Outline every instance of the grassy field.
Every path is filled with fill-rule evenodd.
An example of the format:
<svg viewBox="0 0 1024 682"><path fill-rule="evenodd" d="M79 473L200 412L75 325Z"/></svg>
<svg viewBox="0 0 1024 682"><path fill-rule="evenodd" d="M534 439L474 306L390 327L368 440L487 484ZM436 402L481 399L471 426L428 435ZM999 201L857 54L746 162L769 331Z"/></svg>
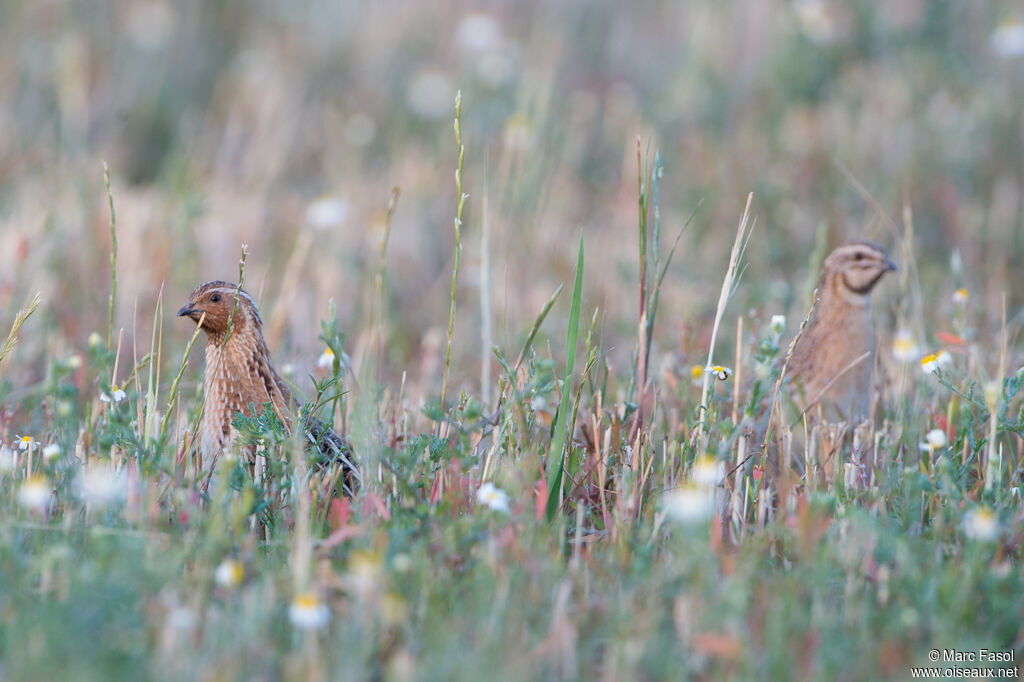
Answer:
<svg viewBox="0 0 1024 682"><path fill-rule="evenodd" d="M0 3L0 342L0 475L0 681L147 679L725 679L904 680L919 666L1013 672L1024 655L1023 502L1024 416L1024 18L1017 3L765 1L582 3L125 2ZM202 403L202 334L173 314L198 282L237 280L258 300L277 369L356 446L365 484L353 501L333 499L311 486L307 455L274 419L238 419L239 438L263 452L255 480L244 457L223 458L208 494L201 493L192 438ZM852 237L881 241L901 267L875 290L878 391L869 423L835 425L797 416L778 373L811 303L820 263L829 249ZM772 440L807 467L769 481L747 432L774 406ZM732 370L725 380L701 369L716 364ZM925 372L920 359L933 353L939 371Z"/></svg>

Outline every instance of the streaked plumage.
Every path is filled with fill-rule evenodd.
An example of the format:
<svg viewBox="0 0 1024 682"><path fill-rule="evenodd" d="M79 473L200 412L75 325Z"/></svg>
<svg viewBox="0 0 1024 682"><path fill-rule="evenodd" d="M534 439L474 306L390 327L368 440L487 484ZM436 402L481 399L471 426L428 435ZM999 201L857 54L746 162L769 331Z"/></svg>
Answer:
<svg viewBox="0 0 1024 682"><path fill-rule="evenodd" d="M790 361L789 376L798 404L805 410L815 410L819 404L829 419L858 422L868 417L874 361L875 337L870 308L870 292L886 273L898 269L882 246L871 241L854 241L836 248L825 260L819 286L819 301L813 317L794 350Z"/></svg>
<svg viewBox="0 0 1024 682"><path fill-rule="evenodd" d="M291 430L293 413L297 406L287 386L272 366L262 329L262 320L255 302L249 294L232 283L224 281L210 281L197 287L177 314L202 323L202 329L207 333L205 387L205 406L200 429L200 452L204 468L210 468L223 450L230 446L232 438L232 421L236 412L251 414L253 405L259 412L267 403L271 404L279 419ZM352 495L358 485L359 477L349 444L321 421L312 418L303 426L311 447L316 447L328 462L340 462L345 470L338 485L346 495Z"/></svg>

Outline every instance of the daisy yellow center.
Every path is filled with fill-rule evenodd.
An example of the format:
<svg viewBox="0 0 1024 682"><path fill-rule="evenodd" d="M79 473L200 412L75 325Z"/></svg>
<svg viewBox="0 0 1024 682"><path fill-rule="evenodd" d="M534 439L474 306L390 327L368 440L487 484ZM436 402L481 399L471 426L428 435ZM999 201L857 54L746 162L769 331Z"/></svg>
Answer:
<svg viewBox="0 0 1024 682"><path fill-rule="evenodd" d="M319 601L314 595L306 593L296 596L293 602L295 607L305 609L316 609L319 605Z"/></svg>

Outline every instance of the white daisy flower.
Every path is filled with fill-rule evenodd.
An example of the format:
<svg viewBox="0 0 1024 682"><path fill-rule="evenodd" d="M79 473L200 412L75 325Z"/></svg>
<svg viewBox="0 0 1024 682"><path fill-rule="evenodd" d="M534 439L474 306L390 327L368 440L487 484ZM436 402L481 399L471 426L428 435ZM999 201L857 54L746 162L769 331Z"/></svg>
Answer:
<svg viewBox="0 0 1024 682"><path fill-rule="evenodd" d="M983 542L991 542L998 539L1000 530L999 522L993 510L984 506L979 506L969 511L965 516L963 522L963 529L966 536L971 539Z"/></svg>
<svg viewBox="0 0 1024 682"><path fill-rule="evenodd" d="M668 492L662 499L663 508L670 520L685 525L692 525L702 523L710 519L714 511L715 497L715 489L705 486L688 485Z"/></svg>
<svg viewBox="0 0 1024 682"><path fill-rule="evenodd" d="M312 593L301 593L294 598L289 608L289 618L293 624L300 629L307 630L314 630L321 629L326 626L330 619L330 610Z"/></svg>
<svg viewBox="0 0 1024 682"><path fill-rule="evenodd" d="M214 578L217 585L221 587L229 589L238 586L242 581L244 577L244 567L240 562L235 559L226 559L219 564L216 569Z"/></svg>
<svg viewBox="0 0 1024 682"><path fill-rule="evenodd" d="M508 495L503 491L490 482L486 482L480 486L477 492L477 501L493 510L502 512L506 514L510 512Z"/></svg>
<svg viewBox="0 0 1024 682"><path fill-rule="evenodd" d="M49 480L44 476L34 476L24 481L18 491L18 502L24 507L30 510L40 512L44 511L48 505L52 497L52 489Z"/></svg>
<svg viewBox="0 0 1024 682"><path fill-rule="evenodd" d="M332 368L335 359L335 355L332 349L328 347L324 351L319 358L316 365L320 368Z"/></svg>
<svg viewBox="0 0 1024 682"><path fill-rule="evenodd" d="M116 384L111 387L111 396L105 393L101 393L100 400L103 402L110 402L117 403L126 398L126 392L117 385Z"/></svg>
<svg viewBox="0 0 1024 682"><path fill-rule="evenodd" d="M919 444L919 449L923 451L932 451L946 446L948 442L945 432L941 429L932 429L925 435L925 442Z"/></svg>
<svg viewBox="0 0 1024 682"><path fill-rule="evenodd" d="M718 365L716 365L704 370L711 372L715 377L721 381L725 381L731 376L733 372L730 368Z"/></svg>
<svg viewBox="0 0 1024 682"><path fill-rule="evenodd" d="M61 447L56 443L50 443L42 449L42 454L45 460L50 461L57 457L61 454Z"/></svg>
<svg viewBox="0 0 1024 682"><path fill-rule="evenodd" d="M912 362L918 360L920 356L920 349L911 332L906 329L900 329L895 335L893 341L893 355L896 360L905 363Z"/></svg>

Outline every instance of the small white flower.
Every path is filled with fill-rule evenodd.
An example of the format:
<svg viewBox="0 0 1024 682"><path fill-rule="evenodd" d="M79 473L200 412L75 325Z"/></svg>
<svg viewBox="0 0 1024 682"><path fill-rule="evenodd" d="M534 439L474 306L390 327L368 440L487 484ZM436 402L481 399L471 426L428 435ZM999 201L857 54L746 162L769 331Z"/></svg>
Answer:
<svg viewBox="0 0 1024 682"><path fill-rule="evenodd" d="M31 436L16 436L16 442L20 450L31 450L34 444L34 438Z"/></svg>
<svg viewBox="0 0 1024 682"><path fill-rule="evenodd" d="M935 354L928 354L921 358L921 370L927 374L932 374L938 371L939 367L939 363Z"/></svg>
<svg viewBox="0 0 1024 682"><path fill-rule="evenodd" d="M995 513L989 507L981 506L969 511L965 516L963 522L963 529L966 536L971 539L983 542L991 542L998 539L1000 530L999 523Z"/></svg>
<svg viewBox="0 0 1024 682"><path fill-rule="evenodd" d="M348 201L339 197L324 197L313 202L307 207L305 217L307 224L313 229L319 231L337 227L344 223L351 211Z"/></svg>
<svg viewBox="0 0 1024 682"><path fill-rule="evenodd" d="M477 490L477 501L493 510L502 512L506 514L510 512L508 495L503 491L490 482L486 482Z"/></svg>
<svg viewBox="0 0 1024 682"><path fill-rule="evenodd" d="M1024 21L1019 17L1009 17L999 25L992 34L990 40L991 47L994 53L1001 57L1010 58L1024 56Z"/></svg>
<svg viewBox="0 0 1024 682"><path fill-rule="evenodd" d="M711 372L715 377L721 381L727 380L733 373L730 368L718 365L716 365L704 370Z"/></svg>
<svg viewBox="0 0 1024 682"><path fill-rule="evenodd" d="M961 305L965 304L969 298L969 291L965 288L958 288L952 295L952 300L954 304Z"/></svg>
<svg viewBox="0 0 1024 682"><path fill-rule="evenodd" d="M43 476L35 476L24 481L18 491L18 500L21 505L29 510L41 512L45 510L51 500L52 494L51 486L49 480Z"/></svg>
<svg viewBox="0 0 1024 682"><path fill-rule="evenodd" d="M932 451L946 446L948 441L945 432L941 429L932 429L925 435L925 442L919 444L919 448L923 451Z"/></svg>
<svg viewBox="0 0 1024 682"><path fill-rule="evenodd" d="M671 491L663 497L663 507L668 518L683 525L693 525L707 521L713 515L715 500L715 489L702 486L684 486L684 487Z"/></svg>
<svg viewBox="0 0 1024 682"><path fill-rule="evenodd" d="M81 356L77 354L73 354L65 360L65 366L70 369L77 370L82 364L82 360Z"/></svg>
<svg viewBox="0 0 1024 682"><path fill-rule="evenodd" d="M703 456L695 460L692 467L690 477L693 482L699 486L715 488L725 476L725 462L709 456Z"/></svg>
<svg viewBox="0 0 1024 682"><path fill-rule="evenodd" d="M940 369L949 365L953 362L952 354L945 350L940 350L936 355L936 359Z"/></svg>
<svg viewBox="0 0 1024 682"><path fill-rule="evenodd" d="M116 470L110 462L93 461L83 467L76 479L75 486L78 497L87 503L101 505L117 502L125 497L126 491L126 478L124 472Z"/></svg>
<svg viewBox="0 0 1024 682"><path fill-rule="evenodd" d="M99 347L103 344L103 340L99 333L94 331L89 336L87 341L89 348L95 348Z"/></svg>
<svg viewBox="0 0 1024 682"><path fill-rule="evenodd" d="M49 461L57 457L61 454L61 450L60 446L56 443L50 443L42 449L42 454L45 460Z"/></svg>
<svg viewBox="0 0 1024 682"><path fill-rule="evenodd" d="M705 370L703 366L699 365L693 365L690 370L691 380L691 384L696 387L702 387Z"/></svg>
<svg viewBox="0 0 1024 682"><path fill-rule="evenodd" d="M238 561L234 559L226 559L219 564L215 571L215 581L218 586L229 589L235 587L241 583L244 577L244 566Z"/></svg>
<svg viewBox="0 0 1024 682"><path fill-rule="evenodd" d="M330 610L316 596L310 593L304 593L296 596L289 607L289 617L294 626L304 630L314 630L323 628L330 620Z"/></svg>
<svg viewBox="0 0 1024 682"><path fill-rule="evenodd" d="M332 368L335 360L335 355L332 349L328 347L324 351L319 358L317 364L318 368Z"/></svg>
<svg viewBox="0 0 1024 682"><path fill-rule="evenodd" d="M778 314L771 316L770 327L772 332L777 336L781 336L786 330L786 319L785 315Z"/></svg>
<svg viewBox="0 0 1024 682"><path fill-rule="evenodd" d="M17 463L17 456L13 449L5 444L0 446L0 474L12 472L16 467Z"/></svg>
<svg viewBox="0 0 1024 682"><path fill-rule="evenodd" d="M115 384L111 388L111 393L113 397L105 393L101 393L100 400L103 402L112 402L117 403L126 398L126 394L125 391Z"/></svg>
<svg viewBox="0 0 1024 682"><path fill-rule="evenodd" d="M896 360L900 362L907 363L916 361L920 356L920 351L919 347L910 331L906 329L900 329L895 335L893 341L893 355Z"/></svg>

